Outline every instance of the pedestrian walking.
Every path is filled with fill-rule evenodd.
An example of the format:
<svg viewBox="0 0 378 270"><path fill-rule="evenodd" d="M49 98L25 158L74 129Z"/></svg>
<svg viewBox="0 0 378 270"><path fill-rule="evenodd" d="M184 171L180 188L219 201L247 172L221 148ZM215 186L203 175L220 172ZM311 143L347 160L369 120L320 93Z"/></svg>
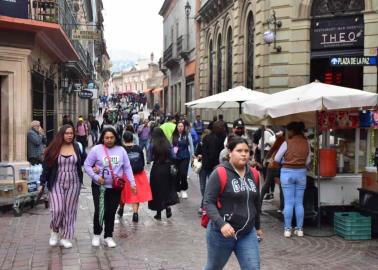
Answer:
<svg viewBox="0 0 378 270"><path fill-rule="evenodd" d="M135 112L132 116L132 121L134 130L137 130L138 126L139 128L141 118L139 114L137 113L139 112Z"/></svg>
<svg viewBox="0 0 378 270"><path fill-rule="evenodd" d="M262 231L260 227L260 218L259 211L260 203L258 183L248 164L250 152L248 142L239 136L235 136L228 142L229 152L229 162L224 163L213 172L210 177L206 187L204 199L204 207L210 220L207 229L207 263L204 270L222 270L232 253L234 251L242 270L260 270L260 259L258 239L257 236L262 237ZM221 184L221 177L218 173L222 168L226 175L224 184Z"/></svg>
<svg viewBox="0 0 378 270"><path fill-rule="evenodd" d="M126 151L122 146L121 141L114 129L109 127L104 129L101 134L98 145L92 148L84 164L85 171L92 178L92 193L94 204L94 212L93 227L94 234L91 245L96 247L100 245L100 236L103 230L103 227L99 220L100 214L100 191L100 186L105 187L104 202L105 200L104 211L104 238L105 244L109 247L115 247L116 244L113 238L114 223L116 211L119 204L122 190L114 184L117 179L123 179L125 175L131 186L132 191L136 194L136 186L131 166Z"/></svg>
<svg viewBox="0 0 378 270"><path fill-rule="evenodd" d="M173 157L174 163L177 168L176 187L176 191L180 193L183 199L188 199L187 189L188 191L188 178L187 180L188 173L188 169L191 158L194 156L194 150L192 138L189 132L185 128L184 121L179 121L177 124L172 136Z"/></svg>
<svg viewBox="0 0 378 270"><path fill-rule="evenodd" d="M74 125L72 119L71 121L71 116L69 115L64 115L63 117L62 126L68 124L72 126L74 129Z"/></svg>
<svg viewBox="0 0 378 270"><path fill-rule="evenodd" d="M149 209L157 212L154 218L161 221L161 212L166 209L166 217L169 218L172 216L172 211L170 206L180 202L176 190L176 184L174 176L172 175L171 166L172 149L170 144L161 128L155 127L152 131L152 137L150 146L149 144L148 159L150 161L154 161L150 173L150 183L153 199L148 204Z"/></svg>
<svg viewBox="0 0 378 270"><path fill-rule="evenodd" d="M87 123L84 122L84 118L80 117L79 116L76 128L76 140L81 143L84 148L85 149L88 145L88 141L89 129Z"/></svg>
<svg viewBox="0 0 378 270"><path fill-rule="evenodd" d="M27 134L27 160L33 165L41 164L43 160L43 154L44 148L47 142L44 130L42 128L39 121L35 120L31 122L31 127Z"/></svg>
<svg viewBox="0 0 378 270"><path fill-rule="evenodd" d="M199 176L200 189L201 197L201 202L200 207L198 211L199 214L202 215L203 209L203 198L205 190L206 183L207 177L206 172L203 165L203 142L205 137L211 133L212 132L208 129L205 129L203 133L202 132L201 140L197 147L195 151L195 156L200 163L201 161L201 168L198 174Z"/></svg>
<svg viewBox="0 0 378 270"><path fill-rule="evenodd" d="M164 124L160 125L160 127L163 131L166 137L171 144L172 140L172 135L176 127L176 124L174 118L170 115L169 114L166 118L166 122Z"/></svg>
<svg viewBox="0 0 378 270"><path fill-rule="evenodd" d="M49 242L50 246L54 246L59 244L65 248L71 248L73 244L69 241L74 237L74 230L77 213L78 203L81 185L83 181L83 173L81 168L84 162L86 156L85 151L81 151L79 145L74 141L75 135L72 125L63 125L55 137L46 149L44 158L43 169L40 179L41 184L39 190L41 193L46 183L49 190L49 201L51 217L50 227L51 229L51 234Z"/></svg>
<svg viewBox="0 0 378 270"><path fill-rule="evenodd" d="M203 132L205 129L204 123L201 119L201 116L200 115L196 115L196 119L193 123L193 125L192 125L196 132L197 132L198 136L201 136Z"/></svg>
<svg viewBox="0 0 378 270"><path fill-rule="evenodd" d="M150 137L150 128L148 125L148 121L149 120L145 119L143 120L143 124L139 126L137 131L139 138L139 145L143 151L144 148L145 149L147 154L147 150Z"/></svg>
<svg viewBox="0 0 378 270"><path fill-rule="evenodd" d="M136 135L135 130L133 126L134 125L129 124L128 126L127 124L125 131L128 131L132 133L133 135L133 142L135 145L139 145L139 138L137 134Z"/></svg>
<svg viewBox="0 0 378 270"><path fill-rule="evenodd" d="M280 174L281 164L278 163L274 161L275 156L278 150L281 146L285 139L284 133L281 131L277 133L276 134L276 139L272 147L265 158L267 165L266 177L265 178L264 184L261 190L261 205L262 205L265 194L269 193L269 189L271 188L273 182L274 184L275 182L275 178L280 178ZM280 186L280 203L279 210L283 211L283 197L281 185Z"/></svg>
<svg viewBox="0 0 378 270"><path fill-rule="evenodd" d="M89 118L89 121L91 128L92 146L93 145L97 144L99 131L100 131L100 126L99 122L95 117L91 115Z"/></svg>
<svg viewBox="0 0 378 270"><path fill-rule="evenodd" d="M132 221L137 223L139 219L138 212L139 208L139 204L145 202L152 200L152 195L147 175L144 170L145 162L143 151L141 147L133 144L133 134L127 130L123 135L123 145L126 151L129 158L133 173L135 179L138 192L137 194L133 194L130 186L127 181L125 187L123 190L121 196L121 201L120 206L117 213L121 217L123 216L123 212L124 204L132 204L133 212Z"/></svg>
<svg viewBox="0 0 378 270"><path fill-rule="evenodd" d="M292 231L292 222L293 210L295 207L296 223L294 234L301 237L304 235L303 230L304 211L303 200L306 183L307 174L306 167L311 161L310 150L310 145L304 134L305 127L303 122L292 122L287 125L288 139L287 141L283 142L275 156L274 161L278 163L282 164L280 180L284 196L284 237L291 237Z"/></svg>

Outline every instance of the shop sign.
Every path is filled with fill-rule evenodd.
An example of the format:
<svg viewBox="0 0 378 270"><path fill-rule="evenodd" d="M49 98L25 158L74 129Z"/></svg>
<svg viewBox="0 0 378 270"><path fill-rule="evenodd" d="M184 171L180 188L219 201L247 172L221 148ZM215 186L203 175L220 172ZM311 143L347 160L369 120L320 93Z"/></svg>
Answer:
<svg viewBox="0 0 378 270"><path fill-rule="evenodd" d="M349 16L347 17L339 17L323 19L313 19L311 27L311 49L314 50L330 49L345 48L364 48L364 23L363 16Z"/></svg>
<svg viewBox="0 0 378 270"><path fill-rule="evenodd" d="M360 116L358 111L324 111L319 113L318 120L319 126L321 131L324 131L332 129L354 129L359 127L360 123Z"/></svg>
<svg viewBox="0 0 378 270"><path fill-rule="evenodd" d="M96 31L78 30L72 30L72 39L75 40L93 40L100 41L101 39L101 31Z"/></svg>
<svg viewBox="0 0 378 270"><path fill-rule="evenodd" d="M330 58L330 64L333 66L376 66L377 64L377 57L373 56L362 56L360 57L334 57Z"/></svg>
<svg viewBox="0 0 378 270"><path fill-rule="evenodd" d="M23 18L27 19L28 17L28 0L0 0L0 15L8 16L13 17L19 18Z"/></svg>
<svg viewBox="0 0 378 270"><path fill-rule="evenodd" d="M83 90L78 93L78 94L81 99L91 99L93 96L93 92L86 89Z"/></svg>

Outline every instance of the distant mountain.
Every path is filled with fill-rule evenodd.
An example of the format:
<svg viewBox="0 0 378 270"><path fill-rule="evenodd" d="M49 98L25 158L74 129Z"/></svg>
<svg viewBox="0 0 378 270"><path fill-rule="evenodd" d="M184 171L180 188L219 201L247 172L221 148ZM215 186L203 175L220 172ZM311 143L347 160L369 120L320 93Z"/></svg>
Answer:
<svg viewBox="0 0 378 270"><path fill-rule="evenodd" d="M124 71L129 69L134 66L136 62L131 60L112 60L112 71L113 73L118 72Z"/></svg>
<svg viewBox="0 0 378 270"><path fill-rule="evenodd" d="M112 72L118 72L130 69L132 67L138 62L138 59L142 58L142 55L126 50L122 49L121 49L109 49L109 52L112 64Z"/></svg>

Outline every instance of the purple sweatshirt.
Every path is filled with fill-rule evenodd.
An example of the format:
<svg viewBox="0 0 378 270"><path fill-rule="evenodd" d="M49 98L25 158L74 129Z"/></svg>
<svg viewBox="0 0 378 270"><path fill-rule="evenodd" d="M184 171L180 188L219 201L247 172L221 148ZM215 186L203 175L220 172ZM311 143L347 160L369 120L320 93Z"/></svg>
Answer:
<svg viewBox="0 0 378 270"><path fill-rule="evenodd" d="M84 168L86 172L91 178L94 183L98 184L98 180L102 174L104 167L109 171L109 173L105 171L104 179L105 177L105 188L112 188L112 178L110 170L108 164L108 159L104 150L102 143L101 145L97 145L92 148L87 157L84 164ZM125 174L131 186L135 187L136 186L131 166L129 160L128 156L124 148L117 145L111 148L108 148L109 155L112 162L112 166L114 174L121 177ZM94 164L100 169L100 173L96 174L93 170Z"/></svg>

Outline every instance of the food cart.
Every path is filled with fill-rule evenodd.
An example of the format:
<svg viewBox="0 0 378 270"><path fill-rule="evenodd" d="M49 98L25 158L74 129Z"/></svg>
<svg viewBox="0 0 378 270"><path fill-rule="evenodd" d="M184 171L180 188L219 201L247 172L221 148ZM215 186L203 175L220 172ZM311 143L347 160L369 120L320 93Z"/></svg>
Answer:
<svg viewBox="0 0 378 270"><path fill-rule="evenodd" d="M246 102L243 106L245 122L253 124L268 124L285 125L292 121L303 121L312 134L313 166L309 173L309 178L312 178L317 189L317 213L320 213L320 206L341 206L350 205L358 201L358 188L361 187L362 174L370 164L371 154L375 144L372 139L376 137L371 126L360 125L369 110L376 108L378 104L378 94L348 88L325 84L318 82L312 83L273 94L268 97ZM318 220L320 224L320 214Z"/></svg>

